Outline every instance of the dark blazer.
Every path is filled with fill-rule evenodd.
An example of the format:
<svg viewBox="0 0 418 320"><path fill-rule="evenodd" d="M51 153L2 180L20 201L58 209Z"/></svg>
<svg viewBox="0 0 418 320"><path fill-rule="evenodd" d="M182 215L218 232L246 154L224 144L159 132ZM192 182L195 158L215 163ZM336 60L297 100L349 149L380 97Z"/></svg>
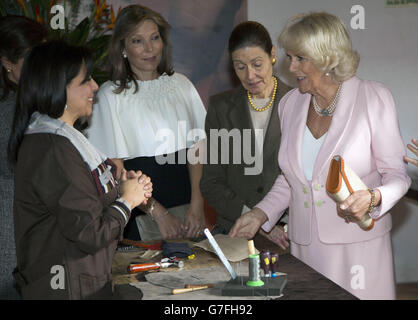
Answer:
<svg viewBox="0 0 418 320"><path fill-rule="evenodd" d="M14 188L13 179L13 175L8 165L7 156L7 149L8 141L11 131L15 106L15 92L9 92L8 97L4 100L0 100L0 108L2 116L2 120L0 123L0 208L0 246L1 250L0 267L0 300L7 299L19 299L19 295L13 286L13 279L12 272L16 264L16 257L13 226L13 192ZM2 87L0 89L0 98L3 93Z"/></svg>
<svg viewBox="0 0 418 320"><path fill-rule="evenodd" d="M208 110L205 123L205 127L208 145L207 150L207 163L203 167L203 173L200 185L201 191L206 201L217 213L217 224L221 226L228 232L236 220L240 216L244 205L251 208L263 199L272 186L280 171L277 160L281 136L280 123L277 114L278 102L291 88L278 79L278 88L263 145L263 168L261 173L256 175L245 174L245 169L253 168L254 164L246 164L244 160L244 148L249 148L241 143L241 161L237 164L233 164L232 138L229 142L229 164L221 164L221 140L218 138L218 164L211 162L211 148L216 141L211 140L210 129L225 129L229 131L237 128L241 134L241 141L244 129L251 129L251 156L255 156L255 135L249 109L246 91L242 86L210 97Z"/></svg>

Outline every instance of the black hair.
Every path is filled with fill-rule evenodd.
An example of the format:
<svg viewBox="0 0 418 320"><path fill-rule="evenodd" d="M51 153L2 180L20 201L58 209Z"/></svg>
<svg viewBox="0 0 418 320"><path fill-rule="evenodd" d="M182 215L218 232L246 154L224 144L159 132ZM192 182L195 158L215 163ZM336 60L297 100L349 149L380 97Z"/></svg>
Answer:
<svg viewBox="0 0 418 320"><path fill-rule="evenodd" d="M37 111L42 114L46 114L52 118L58 118L63 115L64 110L67 98L66 93L66 89L69 84L79 73L84 63L86 67L86 81L90 78L93 67L93 60L91 52L85 47L74 46L60 40L53 40L55 41L46 42L33 48L24 62L20 79L17 91L16 105L11 134L8 146L8 158L9 164L12 168L16 164L19 147L22 141L31 116L33 112Z"/></svg>
<svg viewBox="0 0 418 320"><path fill-rule="evenodd" d="M30 48L46 39L47 35L47 31L45 27L33 20L23 16L17 16L11 15L0 18L0 57L5 57L11 62L15 64L20 58L24 57L27 52ZM3 89L3 92L0 100L6 99L10 91L15 91L18 85L8 79L7 70L1 66L0 85Z"/></svg>
<svg viewBox="0 0 418 320"><path fill-rule="evenodd" d="M231 57L232 53L237 50L246 47L261 47L270 57L273 46L271 38L266 28L261 24L255 21L247 21L239 24L234 28L230 36L229 41L228 50Z"/></svg>

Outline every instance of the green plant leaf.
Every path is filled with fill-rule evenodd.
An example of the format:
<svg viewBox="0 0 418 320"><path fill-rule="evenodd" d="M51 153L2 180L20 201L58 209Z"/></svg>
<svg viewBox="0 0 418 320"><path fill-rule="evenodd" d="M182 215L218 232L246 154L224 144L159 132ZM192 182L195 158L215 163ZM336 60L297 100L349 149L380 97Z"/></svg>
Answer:
<svg viewBox="0 0 418 320"><path fill-rule="evenodd" d="M66 35L66 39L71 43L77 45L81 45L85 44L86 40L87 40L90 33L90 23L91 23L88 17L87 17L81 21L75 28L75 29L70 32Z"/></svg>

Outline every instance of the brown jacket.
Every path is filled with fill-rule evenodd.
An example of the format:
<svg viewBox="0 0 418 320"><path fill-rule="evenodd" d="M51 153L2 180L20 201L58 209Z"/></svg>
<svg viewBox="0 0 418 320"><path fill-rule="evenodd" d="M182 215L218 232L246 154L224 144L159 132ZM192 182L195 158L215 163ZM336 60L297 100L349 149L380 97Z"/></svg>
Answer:
<svg viewBox="0 0 418 320"><path fill-rule="evenodd" d="M251 117L248 108L248 103L246 91L242 86L226 92L221 93L210 98L205 124L205 128L208 142L207 155L208 164L203 166L203 174L200 184L201 191L206 201L217 213L217 223L228 231L236 220L241 214L243 205L251 208L261 200L271 188L280 171L277 160L281 136L280 124L277 110L279 101L291 88L278 79L278 89L263 145L263 166L262 173L257 175L245 175L244 168L253 168L255 164L245 165L243 154L244 145L241 149L241 164L232 164L233 154L230 141L229 164L212 164L210 160L210 147L211 143L210 129L225 129L229 131L233 129L239 129L242 138L244 129L251 129L251 155L254 156L255 148L255 137ZM221 144L219 139L218 159L220 163Z"/></svg>
<svg viewBox="0 0 418 320"><path fill-rule="evenodd" d="M20 148L15 174L14 215L18 273L14 274L20 286L23 299L71 299L104 298L111 294L111 266L118 239L122 237L125 220L117 210L109 206L117 197L116 187L106 194L100 196L88 166L83 160L80 154L68 139L62 136L45 133L25 135Z"/></svg>

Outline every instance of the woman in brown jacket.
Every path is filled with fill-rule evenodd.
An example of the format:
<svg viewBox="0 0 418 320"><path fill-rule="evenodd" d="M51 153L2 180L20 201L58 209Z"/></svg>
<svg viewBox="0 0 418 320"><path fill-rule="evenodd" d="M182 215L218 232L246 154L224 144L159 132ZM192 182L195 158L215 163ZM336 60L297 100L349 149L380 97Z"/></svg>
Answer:
<svg viewBox="0 0 418 320"><path fill-rule="evenodd" d="M17 264L14 275L23 299L83 299L108 298L112 297L111 266L118 239L122 238L124 226L129 219L131 209L146 201L152 194L152 185L149 178L139 172L123 172L120 184L116 179L114 165L100 152L94 148L82 134L73 127L75 121L92 113L93 98L98 86L91 77L92 57L83 47L75 47L59 41L52 41L35 47L24 62L17 95L17 103L9 145L9 161L14 168L15 176L14 215Z"/></svg>

